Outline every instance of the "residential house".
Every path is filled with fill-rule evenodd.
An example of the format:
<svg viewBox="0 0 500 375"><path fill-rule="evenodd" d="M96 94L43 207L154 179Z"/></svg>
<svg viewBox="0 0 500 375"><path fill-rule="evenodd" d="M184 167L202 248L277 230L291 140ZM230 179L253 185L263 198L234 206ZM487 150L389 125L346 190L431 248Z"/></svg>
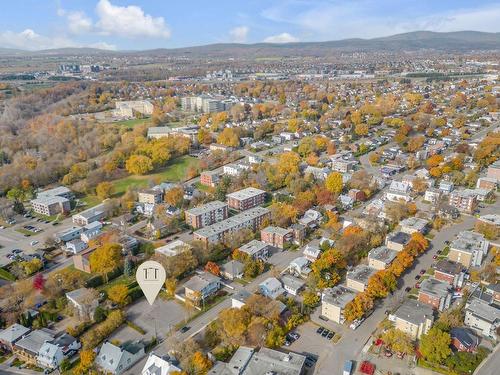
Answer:
<svg viewBox="0 0 500 375"><path fill-rule="evenodd" d="M449 283L432 278L429 278L422 281L420 285L418 300L423 303L427 304L440 311L447 309L451 304L452 295L452 291Z"/></svg>
<svg viewBox="0 0 500 375"><path fill-rule="evenodd" d="M410 191L410 185L405 182L401 182L393 180L389 188L385 194L385 198L390 201L397 202L401 201L408 202L411 200Z"/></svg>
<svg viewBox="0 0 500 375"><path fill-rule="evenodd" d="M244 289L242 289L236 293L232 295L231 300L231 307L234 308L240 308L244 306L246 302L252 295L252 294Z"/></svg>
<svg viewBox="0 0 500 375"><path fill-rule="evenodd" d="M362 190L356 189L350 189L348 193L348 196L354 200L354 202L363 201L366 199L366 195Z"/></svg>
<svg viewBox="0 0 500 375"><path fill-rule="evenodd" d="M105 204L101 204L94 207L88 209L72 216L73 223L78 225L83 226L87 225L95 221L101 221L106 215Z"/></svg>
<svg viewBox="0 0 500 375"><path fill-rule="evenodd" d="M46 342L51 342L56 337L56 332L46 328L36 330L32 331L25 335L16 342L13 347L13 352L20 360L25 362L29 364L36 365L38 364L38 357L40 350L45 343Z"/></svg>
<svg viewBox="0 0 500 375"><path fill-rule="evenodd" d="M420 218L414 217L410 217L403 220L399 223L400 229L401 232L409 234L418 233L416 232L424 234L427 232L429 222L427 220Z"/></svg>
<svg viewBox="0 0 500 375"><path fill-rule="evenodd" d="M307 232L307 227L299 223L294 223L296 224L292 224L291 228L293 232L294 243L300 246L301 245L305 239Z"/></svg>
<svg viewBox="0 0 500 375"><path fill-rule="evenodd" d="M493 179L497 180L495 181L500 181L500 160L498 160L496 161L488 167L487 174L486 178L487 177Z"/></svg>
<svg viewBox="0 0 500 375"><path fill-rule="evenodd" d="M161 190L157 189L143 189L138 192L138 202L142 203L153 204L158 204L162 202L163 200L163 193Z"/></svg>
<svg viewBox="0 0 500 375"><path fill-rule="evenodd" d="M286 292L296 297L303 288L305 284L305 281L291 275L285 274L280 279Z"/></svg>
<svg viewBox="0 0 500 375"><path fill-rule="evenodd" d="M483 257L487 255L489 245L489 241L481 234L470 231L462 231L450 244L450 250L448 254L448 259L459 263L463 265L467 268L471 266L480 266L482 262Z"/></svg>
<svg viewBox="0 0 500 375"><path fill-rule="evenodd" d="M228 218L228 206L226 203L219 201L213 201L191 209L185 211L185 219L187 224L196 229L211 225L215 223L219 222Z"/></svg>
<svg viewBox="0 0 500 375"><path fill-rule="evenodd" d="M390 266L392 262L397 256L398 252L390 249L385 246L380 246L369 251L368 256L368 266L376 270L381 270L386 269Z"/></svg>
<svg viewBox="0 0 500 375"><path fill-rule="evenodd" d="M31 331L30 328L24 327L22 324L15 323L4 329L0 331L0 343L2 347L10 351L12 351L15 343L20 339Z"/></svg>
<svg viewBox="0 0 500 375"><path fill-rule="evenodd" d="M54 235L56 242L61 243L61 242L65 243L72 240L77 239L79 239L81 234L84 230L84 228L80 227L73 226L71 227L63 230L59 232Z"/></svg>
<svg viewBox="0 0 500 375"><path fill-rule="evenodd" d="M347 287L358 291L362 292L366 289L368 282L369 278L375 274L377 270L368 266L364 265L358 265L352 270L347 272L346 279L346 283Z"/></svg>
<svg viewBox="0 0 500 375"><path fill-rule="evenodd" d="M274 277L270 277L259 284L259 290L261 294L272 299L275 299L281 295L285 292L281 283L278 279Z"/></svg>
<svg viewBox="0 0 500 375"><path fill-rule="evenodd" d="M163 356L158 355L151 351L140 375L167 375L175 373L181 373L181 369L177 367L172 363L172 359L167 355Z"/></svg>
<svg viewBox="0 0 500 375"><path fill-rule="evenodd" d="M246 375L268 374L270 368L275 374L300 375L304 373L306 357L303 355L291 352L287 353L263 347L261 347L259 351L254 353L246 366L244 371L240 374Z"/></svg>
<svg viewBox="0 0 500 375"><path fill-rule="evenodd" d="M434 278L438 280L446 282L454 287L462 287L464 283L465 279L465 274L462 269L463 267L462 265L456 262L452 261L448 259L441 259L434 267Z"/></svg>
<svg viewBox="0 0 500 375"><path fill-rule="evenodd" d="M332 159L331 167L333 171L344 173L353 171L358 162L357 160L345 160L341 158L338 158L332 157L333 161Z"/></svg>
<svg viewBox="0 0 500 375"><path fill-rule="evenodd" d="M449 205L456 208L460 211L468 213L472 213L475 211L477 204L477 195L475 190L469 189L465 189L461 190L457 190L450 193L449 198Z"/></svg>
<svg viewBox="0 0 500 375"><path fill-rule="evenodd" d="M75 239L75 240L68 241L65 245L65 250L75 255L88 248L88 247L87 243L79 239Z"/></svg>
<svg viewBox="0 0 500 375"><path fill-rule="evenodd" d="M168 257L179 255L179 254L192 248L191 245L181 240L175 240L171 242L170 242L163 246L159 247L155 249L155 253L158 254Z"/></svg>
<svg viewBox="0 0 500 375"><path fill-rule="evenodd" d="M135 237L125 234L121 236L120 236L118 240L118 242L122 247L122 254L135 253L139 246L139 242Z"/></svg>
<svg viewBox="0 0 500 375"><path fill-rule="evenodd" d="M422 335L427 333L432 326L434 320L433 313L433 309L427 305L412 299L406 299L397 309L394 313L389 315L388 319L394 323L395 328L407 333L413 340L419 339Z"/></svg>
<svg viewBox="0 0 500 375"><path fill-rule="evenodd" d="M465 317L464 322L465 326L472 328L479 332L484 336L495 339L497 330L500 326L500 310L496 307L478 299L474 299L465 307Z"/></svg>
<svg viewBox="0 0 500 375"><path fill-rule="evenodd" d="M98 221L94 221L84 226L84 230L82 234L81 235L81 240L87 244L93 239L94 239L101 235L101 228L104 226Z"/></svg>
<svg viewBox="0 0 500 375"><path fill-rule="evenodd" d="M303 255L308 261L313 262L317 260L320 256L321 254L321 249L315 244L310 243L305 246L303 251Z"/></svg>
<svg viewBox="0 0 500 375"><path fill-rule="evenodd" d="M319 211L311 209L308 209L304 214L299 220L299 224L303 225L308 228L315 228L320 224L322 217L321 213Z"/></svg>
<svg viewBox="0 0 500 375"><path fill-rule="evenodd" d="M438 203L441 197L442 191L442 190L435 188L430 188L428 189L427 189L424 196L424 200L429 202L434 205Z"/></svg>
<svg viewBox="0 0 500 375"><path fill-rule="evenodd" d="M479 344L480 340L478 336L471 330L466 328L460 327L453 327L450 331L451 341L452 339L451 345L458 351L475 352Z"/></svg>
<svg viewBox="0 0 500 375"><path fill-rule="evenodd" d="M261 238L261 242L262 241L270 245L281 249L285 248L285 246L293 241L293 231L290 229L286 229L272 226L268 226L260 231Z"/></svg>
<svg viewBox="0 0 500 375"><path fill-rule="evenodd" d="M229 207L242 211L250 209L260 205L264 203L266 196L266 192L263 190L251 187L246 188L226 195L228 202Z"/></svg>
<svg viewBox="0 0 500 375"><path fill-rule="evenodd" d="M351 196L345 194L341 194L339 197L339 202L341 207L345 210L349 210L353 208L355 201Z"/></svg>
<svg viewBox="0 0 500 375"><path fill-rule="evenodd" d="M58 368L64 357L62 350L59 346L54 344L50 342L45 342L41 347L38 353L37 362L41 367L49 369L54 369Z"/></svg>
<svg viewBox="0 0 500 375"><path fill-rule="evenodd" d="M347 287L340 285L338 285L332 288L327 288L323 290L321 298L321 315L334 322L342 325L345 321L344 312L346 305L354 299L357 294L357 292Z"/></svg>
<svg viewBox="0 0 500 375"><path fill-rule="evenodd" d="M101 348L95 359L95 365L104 372L116 375L122 374L142 358L145 354L145 345L138 341L128 342L120 346L117 346L107 341L101 346Z"/></svg>
<svg viewBox="0 0 500 375"><path fill-rule="evenodd" d="M291 261L288 267L289 274L290 273L298 277L307 277L307 275L312 271L309 267L310 262L307 258L303 257L298 257Z"/></svg>
<svg viewBox="0 0 500 375"><path fill-rule="evenodd" d="M66 297L68 301L73 307L78 317L83 320L92 320L94 315L95 310L99 303L95 296L95 292L93 290L85 288L80 288L66 293Z"/></svg>
<svg viewBox="0 0 500 375"><path fill-rule="evenodd" d="M91 248L74 255L72 258L73 258L73 262L75 269L88 273L92 272L89 259L90 255L97 249L95 248Z"/></svg>
<svg viewBox="0 0 500 375"><path fill-rule="evenodd" d="M499 180L492 178L485 177L481 177L477 179L476 188L485 189L489 191L496 190L498 186L499 182Z"/></svg>
<svg viewBox="0 0 500 375"><path fill-rule="evenodd" d="M398 231L399 232L393 232L387 235L386 237L385 244L389 249L397 251L402 251L403 249L410 240L410 235L406 233Z"/></svg>
<svg viewBox="0 0 500 375"><path fill-rule="evenodd" d="M324 181L328 175L331 171L329 168L323 167L319 167L307 166L304 171L304 175L310 174L311 175L317 180Z"/></svg>
<svg viewBox="0 0 500 375"><path fill-rule="evenodd" d="M243 277L244 273L244 264L236 260L231 260L222 265L220 272L223 277L230 280L240 279Z"/></svg>
<svg viewBox="0 0 500 375"><path fill-rule="evenodd" d="M253 259L258 259L265 260L269 257L271 246L263 241L255 240L251 240L251 241L239 247L238 250L243 253L244 253Z"/></svg>
<svg viewBox="0 0 500 375"><path fill-rule="evenodd" d="M220 172L216 171L203 171L200 175L200 183L205 186L214 187L216 187L219 183L221 179Z"/></svg>
<svg viewBox="0 0 500 375"><path fill-rule="evenodd" d="M213 274L207 272L203 272L190 278L184 285L185 293L185 297L196 302L207 299L218 291L221 287L221 279Z"/></svg>
<svg viewBox="0 0 500 375"><path fill-rule="evenodd" d="M452 182L448 181L442 180L439 185L439 191L440 189L443 193L448 194L452 192L454 188L454 184Z"/></svg>

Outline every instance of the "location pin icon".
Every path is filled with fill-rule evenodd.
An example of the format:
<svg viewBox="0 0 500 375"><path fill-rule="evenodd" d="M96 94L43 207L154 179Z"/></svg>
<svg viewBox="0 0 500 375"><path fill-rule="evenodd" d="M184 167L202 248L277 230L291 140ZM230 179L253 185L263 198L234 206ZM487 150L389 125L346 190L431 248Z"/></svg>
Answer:
<svg viewBox="0 0 500 375"><path fill-rule="evenodd" d="M153 304L166 279L166 272L163 266L159 263L155 261L146 261L139 265L136 274L136 279L150 305Z"/></svg>

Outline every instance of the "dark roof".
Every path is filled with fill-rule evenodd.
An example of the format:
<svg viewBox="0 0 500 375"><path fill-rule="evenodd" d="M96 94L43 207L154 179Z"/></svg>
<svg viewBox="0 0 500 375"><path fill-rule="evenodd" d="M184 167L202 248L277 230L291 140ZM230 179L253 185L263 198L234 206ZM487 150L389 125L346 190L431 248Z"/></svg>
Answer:
<svg viewBox="0 0 500 375"><path fill-rule="evenodd" d="M436 264L435 269L437 271L451 275L455 275L461 272L462 268L462 265L460 264L447 259L442 259Z"/></svg>
<svg viewBox="0 0 500 375"><path fill-rule="evenodd" d="M473 331L469 329L459 327L451 328L450 335L452 339L457 339L464 346L469 349L475 347L479 344L479 338L475 335Z"/></svg>
<svg viewBox="0 0 500 375"><path fill-rule="evenodd" d="M392 235L389 236L389 240L392 242L394 242L400 244L405 245L408 243L410 239L410 235L406 233L402 232L397 232Z"/></svg>

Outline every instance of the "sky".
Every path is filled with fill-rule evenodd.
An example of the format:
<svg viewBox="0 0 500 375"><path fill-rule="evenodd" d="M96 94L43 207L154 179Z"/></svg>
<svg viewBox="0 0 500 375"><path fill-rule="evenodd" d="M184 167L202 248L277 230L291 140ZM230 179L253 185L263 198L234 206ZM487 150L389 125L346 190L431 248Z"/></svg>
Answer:
<svg viewBox="0 0 500 375"><path fill-rule="evenodd" d="M68 47L91 47L115 50L141 50L155 48L172 48L219 43L253 43L264 42L277 43L336 40L350 38L371 38L418 30L439 31L453 31L470 30L490 32L500 32L500 0L257 0L65 0L28 0L12 1L2 0L0 15L0 47L34 50Z"/></svg>

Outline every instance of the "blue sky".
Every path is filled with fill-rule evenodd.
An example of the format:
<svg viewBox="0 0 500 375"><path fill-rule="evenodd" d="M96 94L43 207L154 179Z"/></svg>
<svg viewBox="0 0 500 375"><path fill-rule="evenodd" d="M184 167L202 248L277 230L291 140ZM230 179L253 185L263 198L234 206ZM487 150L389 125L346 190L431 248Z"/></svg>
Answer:
<svg viewBox="0 0 500 375"><path fill-rule="evenodd" d="M286 42L335 40L355 37L370 38L417 30L446 31L469 30L500 32L500 1L483 0L231 0L66 0L23 0L19 1L2 1L0 16L0 47L28 49L32 50L65 47L82 47L86 46L111 49L128 49L171 48L225 42L251 43L264 42L282 43Z"/></svg>

